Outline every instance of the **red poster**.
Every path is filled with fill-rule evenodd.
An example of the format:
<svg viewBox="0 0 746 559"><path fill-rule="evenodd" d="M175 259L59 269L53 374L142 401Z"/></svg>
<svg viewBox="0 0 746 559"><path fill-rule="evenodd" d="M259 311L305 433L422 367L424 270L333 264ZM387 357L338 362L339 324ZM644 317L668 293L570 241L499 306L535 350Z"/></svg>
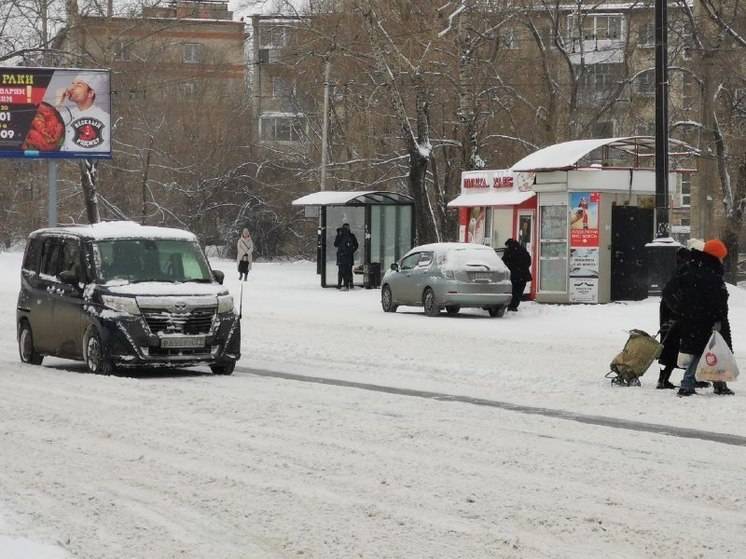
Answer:
<svg viewBox="0 0 746 559"><path fill-rule="evenodd" d="M571 247L599 247L599 211L600 193L596 192L572 192L570 195L570 241Z"/></svg>

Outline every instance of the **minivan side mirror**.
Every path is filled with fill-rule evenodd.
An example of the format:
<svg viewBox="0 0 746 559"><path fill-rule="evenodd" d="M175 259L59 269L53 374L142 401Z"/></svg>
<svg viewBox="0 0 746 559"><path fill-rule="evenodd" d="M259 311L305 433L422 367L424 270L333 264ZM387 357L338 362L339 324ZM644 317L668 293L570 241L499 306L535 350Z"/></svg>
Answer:
<svg viewBox="0 0 746 559"><path fill-rule="evenodd" d="M218 270L213 270L212 272L215 279L218 283L222 285L224 281L224 274L222 271Z"/></svg>
<svg viewBox="0 0 746 559"><path fill-rule="evenodd" d="M397 263L392 263L390 267L390 269L397 272L399 271L399 267Z"/></svg>
<svg viewBox="0 0 746 559"><path fill-rule="evenodd" d="M78 283L79 279L76 273L70 270L66 270L58 273L58 279L64 284L71 285L75 285Z"/></svg>

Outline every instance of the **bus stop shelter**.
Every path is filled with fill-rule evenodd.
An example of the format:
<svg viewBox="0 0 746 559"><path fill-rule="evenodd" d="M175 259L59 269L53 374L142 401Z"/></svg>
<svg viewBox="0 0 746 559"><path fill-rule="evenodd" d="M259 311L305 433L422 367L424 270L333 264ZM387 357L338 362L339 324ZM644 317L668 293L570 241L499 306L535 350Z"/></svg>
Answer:
<svg viewBox="0 0 746 559"><path fill-rule="evenodd" d="M354 259L354 284L368 288L378 287L383 271L412 248L414 237L413 199L408 195L384 191L323 191L306 195L293 201L292 205L305 207L307 217L319 217L319 226L317 232L317 272L321 277L321 287L335 287L337 283L337 261L334 243L337 228L348 222L360 245Z"/></svg>

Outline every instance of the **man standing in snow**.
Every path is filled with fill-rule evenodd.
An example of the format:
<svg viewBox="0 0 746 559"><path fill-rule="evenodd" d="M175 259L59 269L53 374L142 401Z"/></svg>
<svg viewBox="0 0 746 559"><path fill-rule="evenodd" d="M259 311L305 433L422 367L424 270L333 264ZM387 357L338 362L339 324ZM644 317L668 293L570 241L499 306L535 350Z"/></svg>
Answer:
<svg viewBox="0 0 746 559"><path fill-rule="evenodd" d="M718 329L732 352L731 332L728 317L728 292L723 279L723 262L728 253L727 248L722 241L715 239L706 242L701 253L695 253L698 258L692 259L679 278L679 288L681 303L681 335L680 352L692 355L692 359L685 372L678 395L686 397L695 394L695 373L701 356L714 329ZM714 392L720 395L733 395L725 382L713 382Z"/></svg>
<svg viewBox="0 0 746 559"><path fill-rule="evenodd" d="M530 270L531 264L531 257L527 250L523 247L515 240L511 238L506 240L505 245L505 250L502 259L510 271L510 276L512 287L512 299L508 309L510 311L517 311L526 285L532 278Z"/></svg>
<svg viewBox="0 0 746 559"><path fill-rule="evenodd" d="M251 269L253 257L254 244L248 229L244 228L237 242L237 256L239 275L240 280L246 281L248 273Z"/></svg>
<svg viewBox="0 0 746 559"><path fill-rule="evenodd" d="M349 223L344 223L340 230L339 228L333 245L337 248L337 262L342 281L344 282L344 289L347 290L353 288L353 274L352 270L354 262L354 255L358 248L358 242L355 235L351 232Z"/></svg>

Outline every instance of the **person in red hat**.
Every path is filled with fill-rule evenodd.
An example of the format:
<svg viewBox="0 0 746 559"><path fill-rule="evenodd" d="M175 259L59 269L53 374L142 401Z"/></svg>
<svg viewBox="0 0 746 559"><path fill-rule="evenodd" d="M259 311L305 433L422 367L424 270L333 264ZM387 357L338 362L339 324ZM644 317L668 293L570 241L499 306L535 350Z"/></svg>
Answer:
<svg viewBox="0 0 746 559"><path fill-rule="evenodd" d="M724 273L723 262L728 253L727 248L723 242L717 239L706 241L702 251L680 278L681 312L680 332L681 336L680 352L693 355L684 375L678 395L683 397L695 394L695 373L699 360L714 329L718 329L732 352L730 324L728 318L728 293L723 277ZM714 392L719 395L729 395L733 394L725 382L713 382Z"/></svg>

